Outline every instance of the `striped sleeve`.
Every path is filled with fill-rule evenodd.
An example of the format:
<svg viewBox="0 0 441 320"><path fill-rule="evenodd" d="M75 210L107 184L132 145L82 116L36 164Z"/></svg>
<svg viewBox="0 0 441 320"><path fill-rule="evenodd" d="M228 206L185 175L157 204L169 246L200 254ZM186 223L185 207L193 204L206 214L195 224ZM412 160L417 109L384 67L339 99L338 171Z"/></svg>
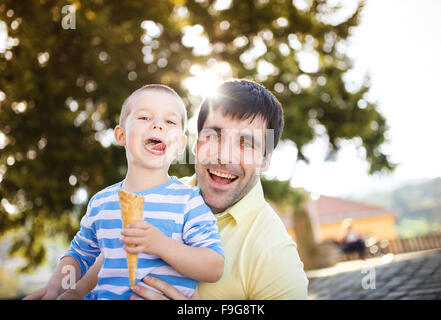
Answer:
<svg viewBox="0 0 441 320"><path fill-rule="evenodd" d="M76 259L81 267L81 278L93 264L100 253L100 249L97 240L95 227L93 223L94 219L92 213L94 212L92 204L94 198L92 197L88 204L86 213L81 220L80 225L80 229L75 236L71 243L70 247L67 251L64 256L70 256Z"/></svg>
<svg viewBox="0 0 441 320"><path fill-rule="evenodd" d="M205 203L197 188L191 195L186 205L185 212L183 234L183 240L187 245L195 247L207 247L224 256L224 253L216 221L217 221L210 209Z"/></svg>

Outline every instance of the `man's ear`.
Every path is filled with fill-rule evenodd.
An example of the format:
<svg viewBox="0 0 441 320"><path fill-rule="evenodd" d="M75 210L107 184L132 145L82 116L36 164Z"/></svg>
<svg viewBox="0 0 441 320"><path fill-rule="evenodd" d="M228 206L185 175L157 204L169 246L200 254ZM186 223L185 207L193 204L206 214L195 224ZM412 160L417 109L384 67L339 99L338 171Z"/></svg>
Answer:
<svg viewBox="0 0 441 320"><path fill-rule="evenodd" d="M267 171L269 168L271 161L272 153L270 153L266 155L263 160L262 163L257 170L257 174L260 175Z"/></svg>
<svg viewBox="0 0 441 320"><path fill-rule="evenodd" d="M191 148L191 152L194 153L192 154L196 156L196 149L198 140L197 136Z"/></svg>
<svg viewBox="0 0 441 320"><path fill-rule="evenodd" d="M124 128L122 126L118 125L114 128L114 136L116 141L118 145L123 146L125 146L126 145L125 132Z"/></svg>

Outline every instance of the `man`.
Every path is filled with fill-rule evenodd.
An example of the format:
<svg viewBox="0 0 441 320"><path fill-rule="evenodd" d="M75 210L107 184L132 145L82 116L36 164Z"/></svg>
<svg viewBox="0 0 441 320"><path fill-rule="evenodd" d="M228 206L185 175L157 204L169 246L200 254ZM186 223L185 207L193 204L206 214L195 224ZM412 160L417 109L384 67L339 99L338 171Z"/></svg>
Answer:
<svg viewBox="0 0 441 320"><path fill-rule="evenodd" d="M306 299L308 282L294 242L290 237L279 217L265 200L259 177L269 166L273 149L277 146L283 127L283 112L280 104L274 96L261 85L247 80L234 80L225 82L217 89L217 96L209 97L203 102L198 118L198 139L193 148L196 157L195 176L183 179L187 184L199 185L204 200L216 216L225 254L225 266L223 275L217 283L200 283L198 289L201 299L249 299L256 300L279 299ZM185 299L176 289L166 283L152 277L147 277L142 281L162 292L171 299ZM96 277L99 267L94 267L76 287L93 289ZM134 292L147 299L164 299L165 297L142 286L136 286Z"/></svg>

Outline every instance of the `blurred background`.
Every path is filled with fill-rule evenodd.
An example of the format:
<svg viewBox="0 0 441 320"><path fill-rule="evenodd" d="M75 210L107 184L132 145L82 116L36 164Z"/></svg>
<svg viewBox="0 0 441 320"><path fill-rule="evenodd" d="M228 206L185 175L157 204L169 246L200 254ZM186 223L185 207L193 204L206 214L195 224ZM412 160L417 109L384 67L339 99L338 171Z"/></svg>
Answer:
<svg viewBox="0 0 441 320"><path fill-rule="evenodd" d="M88 200L97 191L122 179L126 169L125 152L113 142L113 128L117 124L122 102L134 90L147 83L161 83L171 86L181 95L188 109L190 146L195 137L197 112L202 99L225 79L244 78L258 81L275 94L284 107L285 125L282 141L274 153L270 169L262 178L266 197L279 213L289 232L296 241L306 270L313 270L360 258L360 249L351 250L344 242L349 232L363 242L363 258L441 248L441 149L438 141L441 136L439 90L441 83L441 2L436 0L365 0L188 0L107 2L103 0L79 1L57 0L21 1L4 0L0 5L0 298L20 297L44 285L60 257L77 231ZM172 166L171 174L180 177L194 173L189 148L183 161Z"/></svg>

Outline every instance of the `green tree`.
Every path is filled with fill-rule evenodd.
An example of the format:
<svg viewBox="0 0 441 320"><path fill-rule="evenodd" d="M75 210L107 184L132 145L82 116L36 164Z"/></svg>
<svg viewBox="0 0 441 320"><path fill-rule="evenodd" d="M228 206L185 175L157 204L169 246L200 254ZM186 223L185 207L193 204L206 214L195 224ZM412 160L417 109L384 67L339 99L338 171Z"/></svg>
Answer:
<svg viewBox="0 0 441 320"><path fill-rule="evenodd" d="M370 86L367 80L349 90L343 77L352 65L342 49L352 27L357 25L362 4L350 16L337 23L332 22L340 9L325 1L255 0L215 1L209 0L131 1L107 2L102 0L84 1L48 0L34 1L4 0L0 6L0 40L0 70L0 235L15 230L11 253L20 254L28 260L28 270L43 262L45 250L42 240L56 234L71 239L77 230L79 219L83 215L87 198L105 186L122 179L126 168L124 151L107 140L117 122L121 104L131 91L147 83L162 83L172 86L183 98L192 114L201 98L193 96L184 80L193 76L191 65L210 66L226 63L231 76L256 80L272 90L283 104L286 124L282 139L292 139L299 151L299 159L307 160L302 149L318 135L317 127L322 125L329 139L329 158L339 149L339 140L359 137L372 173L394 168L380 148L385 139L386 123L374 104L365 99ZM62 8L68 4L75 6L75 29L63 28L63 22L74 22ZM193 173L192 165L173 165L172 174L180 176ZM197 34L196 40L191 41L191 34Z"/></svg>

